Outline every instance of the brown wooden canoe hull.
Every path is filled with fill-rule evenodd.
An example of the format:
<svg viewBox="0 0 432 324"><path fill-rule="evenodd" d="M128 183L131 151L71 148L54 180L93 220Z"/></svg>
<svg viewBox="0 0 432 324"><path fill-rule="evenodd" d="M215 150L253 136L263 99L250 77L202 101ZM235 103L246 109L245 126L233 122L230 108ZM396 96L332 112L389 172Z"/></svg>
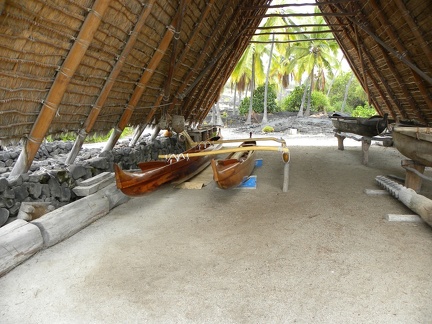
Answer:
<svg viewBox="0 0 432 324"><path fill-rule="evenodd" d="M385 117L376 116L369 118L365 118L347 117L334 115L330 117L333 125L338 132L342 132L351 133L363 136L369 137L373 137L378 135L382 133L387 127L387 115L383 116Z"/></svg>
<svg viewBox="0 0 432 324"><path fill-rule="evenodd" d="M432 128L422 127L412 127L414 128L406 127L394 127L392 135L394 144L397 149L400 153L414 161L415 161L429 167L432 167Z"/></svg>
<svg viewBox="0 0 432 324"><path fill-rule="evenodd" d="M215 181L219 188L224 189L230 189L236 187L242 183L252 172L254 168L255 164L255 151L248 151L243 153L240 157L233 158L234 154L230 154L226 159L220 160L212 160L211 162L213 173L214 182ZM241 146L253 146L257 143L253 142L244 142Z"/></svg>
<svg viewBox="0 0 432 324"><path fill-rule="evenodd" d="M154 161L139 163L141 171L135 172L131 172L123 170L117 165L115 165L115 174L117 187L126 195L131 196L141 196L156 189L160 186L171 181L184 177L192 173L205 164L209 164L211 157L209 156L202 156L204 157L183 158L179 160L172 159L165 161ZM211 151L218 147L213 146L215 145L205 144L192 148L184 153L186 157L187 153Z"/></svg>

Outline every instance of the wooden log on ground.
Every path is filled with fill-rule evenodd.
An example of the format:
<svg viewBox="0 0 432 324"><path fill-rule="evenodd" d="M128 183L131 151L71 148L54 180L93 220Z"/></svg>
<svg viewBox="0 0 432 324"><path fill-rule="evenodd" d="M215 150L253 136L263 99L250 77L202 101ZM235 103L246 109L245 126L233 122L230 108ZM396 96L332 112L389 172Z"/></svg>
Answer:
<svg viewBox="0 0 432 324"><path fill-rule="evenodd" d="M37 226L20 219L18 219L0 228L0 277L42 249L43 245L43 240L42 235Z"/></svg>
<svg viewBox="0 0 432 324"><path fill-rule="evenodd" d="M130 197L126 195L118 189L115 183L112 183L112 184L104 188L99 191L102 195L108 199L109 205L109 210L110 210L124 203L125 203L131 199Z"/></svg>
<svg viewBox="0 0 432 324"><path fill-rule="evenodd" d="M407 188L383 176L377 176L376 181L406 206L416 213L426 222L432 227L432 200L422 195L417 194L413 189Z"/></svg>
<svg viewBox="0 0 432 324"><path fill-rule="evenodd" d="M425 169L425 166L420 163L410 160L402 160L401 163L402 167L406 168L406 170L405 187L413 189L416 193L420 192L422 185L422 178L414 172L408 169L413 169L417 171L421 174L423 174Z"/></svg>
<svg viewBox="0 0 432 324"><path fill-rule="evenodd" d="M49 247L58 243L68 238L98 219L108 213L110 204L108 199L102 191L96 193L59 208L47 214L36 220L32 221L32 224L36 225L41 231L44 243L44 247Z"/></svg>

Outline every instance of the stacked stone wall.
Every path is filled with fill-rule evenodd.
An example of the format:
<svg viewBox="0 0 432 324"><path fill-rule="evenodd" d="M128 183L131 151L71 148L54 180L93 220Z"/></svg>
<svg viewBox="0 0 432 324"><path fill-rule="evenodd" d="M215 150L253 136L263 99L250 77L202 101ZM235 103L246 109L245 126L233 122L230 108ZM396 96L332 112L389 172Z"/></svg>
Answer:
<svg viewBox="0 0 432 324"><path fill-rule="evenodd" d="M58 141L42 144L28 173L10 179L9 175L21 151L21 147L6 148L0 152L0 226L10 221L17 216L22 202L48 202L57 208L79 199L72 190L76 186L82 181L95 176L103 172L113 172L114 163L119 164L122 169L136 169L139 162L156 160L159 154L180 153L185 150L185 144L178 142L176 138L159 137L152 142L144 140L133 147L129 147L127 141L117 145L111 152L101 152L101 148L83 148L73 165L66 165L64 162L74 143Z"/></svg>

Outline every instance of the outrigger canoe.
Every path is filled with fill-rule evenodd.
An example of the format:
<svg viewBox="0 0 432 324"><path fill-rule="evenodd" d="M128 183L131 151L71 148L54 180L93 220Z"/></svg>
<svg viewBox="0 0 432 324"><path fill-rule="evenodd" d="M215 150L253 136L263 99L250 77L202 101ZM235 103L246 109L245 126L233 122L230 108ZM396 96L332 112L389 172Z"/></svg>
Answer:
<svg viewBox="0 0 432 324"><path fill-rule="evenodd" d="M378 135L382 133L387 128L388 122L388 114L384 114L384 117L378 116L374 116L369 118L365 118L353 117L342 116L338 114L334 114L328 117L331 119L333 125L337 132L342 132L351 133L363 136L369 137L373 137Z"/></svg>
<svg viewBox="0 0 432 324"><path fill-rule="evenodd" d="M225 159L218 160L212 159L211 164L213 171L213 178L220 189L228 189L233 188L241 184L253 171L255 163L255 150L251 150L249 151L232 153ZM245 141L239 147L257 146L255 141Z"/></svg>
<svg viewBox="0 0 432 324"><path fill-rule="evenodd" d="M193 173L206 164L210 163L211 156L192 157L188 157L189 153L207 152L215 150L221 147L221 145L216 145L206 142L202 142L179 155L183 156L178 159L174 158L170 158L163 161L152 161L139 163L138 166L141 170L136 172L122 170L117 164L114 165L116 182L117 188L121 190L125 195L132 196L141 196L156 189L163 184L185 177ZM219 137L210 139L215 142Z"/></svg>
<svg viewBox="0 0 432 324"><path fill-rule="evenodd" d="M393 128L392 136L394 144L397 149L400 153L414 161L422 164L425 166L432 167L432 127L402 126L397 126Z"/></svg>

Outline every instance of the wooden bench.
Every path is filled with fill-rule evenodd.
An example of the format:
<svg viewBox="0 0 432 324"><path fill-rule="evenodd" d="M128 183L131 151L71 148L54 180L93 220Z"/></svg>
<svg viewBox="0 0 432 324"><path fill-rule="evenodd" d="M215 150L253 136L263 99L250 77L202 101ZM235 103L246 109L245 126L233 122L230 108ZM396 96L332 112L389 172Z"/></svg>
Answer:
<svg viewBox="0 0 432 324"><path fill-rule="evenodd" d="M372 137L368 137L350 133L339 132L335 132L335 136L338 141L338 150L344 150L343 142L345 138L350 138L361 142L362 146L362 164L367 166L368 162L368 155L370 144L374 141L382 142L384 146L388 147L393 145L393 141L391 135L385 135Z"/></svg>

